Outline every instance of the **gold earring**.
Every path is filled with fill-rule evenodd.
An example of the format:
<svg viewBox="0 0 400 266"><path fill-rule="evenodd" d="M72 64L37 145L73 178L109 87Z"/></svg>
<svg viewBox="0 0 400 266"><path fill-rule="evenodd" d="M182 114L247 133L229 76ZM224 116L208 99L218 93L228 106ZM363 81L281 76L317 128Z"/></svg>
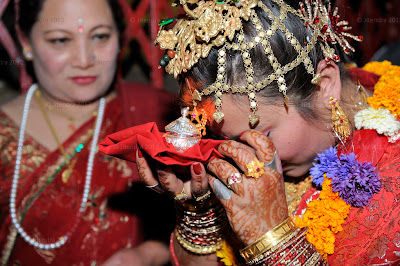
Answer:
<svg viewBox="0 0 400 266"><path fill-rule="evenodd" d="M346 140L349 135L350 135L350 126L349 121L347 117L339 105L339 100L335 98L331 97L330 98L329 105L332 109L332 114L331 118L332 122L332 127L338 137L341 141Z"/></svg>
<svg viewBox="0 0 400 266"><path fill-rule="evenodd" d="M323 76L319 73L315 75L311 81L311 83L315 85L320 85L321 83L322 77Z"/></svg>
<svg viewBox="0 0 400 266"><path fill-rule="evenodd" d="M28 48L24 47L23 50L24 58L25 56L26 60L31 61L33 59L33 55L31 50Z"/></svg>

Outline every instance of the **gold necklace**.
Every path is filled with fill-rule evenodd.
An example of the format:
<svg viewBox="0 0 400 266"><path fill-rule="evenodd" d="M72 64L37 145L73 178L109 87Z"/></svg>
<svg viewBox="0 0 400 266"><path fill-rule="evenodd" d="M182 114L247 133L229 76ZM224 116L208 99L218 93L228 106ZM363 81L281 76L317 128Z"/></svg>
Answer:
<svg viewBox="0 0 400 266"><path fill-rule="evenodd" d="M67 115L56 110L55 109L53 105L49 104L46 105L48 111L56 113L58 115L63 117L68 120L68 127L73 133L76 129L74 122L78 119L74 117ZM86 119L90 116L89 115L85 115L85 116L82 117L81 115L79 118L79 120ZM92 116L96 116L97 115L97 111L93 111L91 114Z"/></svg>
<svg viewBox="0 0 400 266"><path fill-rule="evenodd" d="M54 127L51 122L48 116L39 90L36 90L35 94L36 98L37 99L42 113L48 126L49 126L51 132L57 144L57 145L61 152L64 157L66 164L69 167L62 174L62 182L67 183L72 173L72 171L77 161L77 157L76 156L73 160L71 164L69 158L67 154L58 137ZM88 138L90 139L93 134L94 129L89 134ZM93 112L93 116L97 116L97 112Z"/></svg>

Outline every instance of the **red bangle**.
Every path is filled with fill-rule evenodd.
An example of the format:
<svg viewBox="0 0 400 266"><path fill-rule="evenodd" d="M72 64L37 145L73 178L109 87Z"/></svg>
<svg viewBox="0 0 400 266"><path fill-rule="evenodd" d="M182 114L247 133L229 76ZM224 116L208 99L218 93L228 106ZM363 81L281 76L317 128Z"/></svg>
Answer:
<svg viewBox="0 0 400 266"><path fill-rule="evenodd" d="M180 266L180 265L175 252L174 247L173 238L174 240L174 233L171 233L169 248L170 253L171 257L171 264L174 266Z"/></svg>

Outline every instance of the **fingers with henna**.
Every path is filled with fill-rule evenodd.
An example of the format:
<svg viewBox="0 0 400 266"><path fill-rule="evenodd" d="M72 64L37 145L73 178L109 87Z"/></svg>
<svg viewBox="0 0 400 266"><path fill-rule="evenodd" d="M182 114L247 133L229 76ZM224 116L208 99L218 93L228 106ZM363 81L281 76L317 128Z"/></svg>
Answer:
<svg viewBox="0 0 400 266"><path fill-rule="evenodd" d="M136 164L140 179L143 182L148 186L152 186L157 184L158 182L156 178L155 178L147 161L144 157L142 153L139 149L137 149L136 156Z"/></svg>
<svg viewBox="0 0 400 266"><path fill-rule="evenodd" d="M215 158L209 162L207 166L208 170L214 174L226 187L230 189L234 192L239 195L241 195L245 192L243 186L239 186L236 184L242 182L241 175L241 174L239 170L227 162L221 159ZM236 180L230 184L228 184L230 178L235 178Z"/></svg>
<svg viewBox="0 0 400 266"><path fill-rule="evenodd" d="M244 132L243 132L239 139L245 142L255 149L257 157L261 160L267 163L272 161L275 153L276 149L274 145L270 139L265 135L262 133L255 130L248 130Z"/></svg>
<svg viewBox="0 0 400 266"><path fill-rule="evenodd" d="M247 171L247 169L246 165L250 162L256 157L255 150L248 146L242 143L240 143L236 141L228 140L230 141L225 141L219 145L218 151L225 156L233 159L236 164L243 172Z"/></svg>
<svg viewBox="0 0 400 266"><path fill-rule="evenodd" d="M271 140L266 136L260 132L253 130L248 130L243 133L240 137L241 140L245 141L256 150L257 157L261 159L261 160L265 162L265 166L267 166L273 169L280 174L284 173L283 172L281 161L278 152Z"/></svg>
<svg viewBox="0 0 400 266"><path fill-rule="evenodd" d="M191 165L190 169L192 178L190 184L191 189L191 193L194 198L198 198L203 196L208 192L209 188L207 176L204 166L200 163L195 163Z"/></svg>
<svg viewBox="0 0 400 266"><path fill-rule="evenodd" d="M162 164L158 163L156 168L157 170L158 177L160 184L165 190L173 195L175 195L181 193L184 186L184 185L183 181L178 178L177 177L170 166L166 166ZM191 191L188 189L190 188L185 186L185 191L187 192Z"/></svg>

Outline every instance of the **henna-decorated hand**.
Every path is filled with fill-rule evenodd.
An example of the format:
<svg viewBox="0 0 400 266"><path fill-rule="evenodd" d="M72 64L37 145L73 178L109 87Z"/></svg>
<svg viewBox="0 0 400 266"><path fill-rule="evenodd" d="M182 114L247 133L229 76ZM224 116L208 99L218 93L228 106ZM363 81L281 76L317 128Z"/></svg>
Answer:
<svg viewBox="0 0 400 266"><path fill-rule="evenodd" d="M205 194L209 188L207 176L204 166L200 163L195 163L190 166L191 179L184 182L176 176L172 168L158 163L155 170L156 176L153 172L149 165L150 160L154 160L153 159L143 156L140 150L138 150L136 156L136 163L140 179L145 183L147 187L159 193L163 193L166 192L174 196L175 196L182 192L182 187L189 200L193 197L199 197Z"/></svg>
<svg viewBox="0 0 400 266"><path fill-rule="evenodd" d="M210 185L225 207L232 228L239 238L247 245L252 243L284 220L288 215L284 184L280 159L279 159L273 144L264 134L254 130L247 130L240 136L240 140L247 143L248 145L231 140L222 142L219 147L219 152L228 158L232 159L237 167L222 159L214 159L208 163L207 167L217 178L211 175L208 175ZM245 176L247 169L246 164L250 163L255 158L265 163L265 173L257 179ZM233 183L228 190L227 178L235 174L240 172L242 181ZM237 174L234 178L238 178Z"/></svg>

